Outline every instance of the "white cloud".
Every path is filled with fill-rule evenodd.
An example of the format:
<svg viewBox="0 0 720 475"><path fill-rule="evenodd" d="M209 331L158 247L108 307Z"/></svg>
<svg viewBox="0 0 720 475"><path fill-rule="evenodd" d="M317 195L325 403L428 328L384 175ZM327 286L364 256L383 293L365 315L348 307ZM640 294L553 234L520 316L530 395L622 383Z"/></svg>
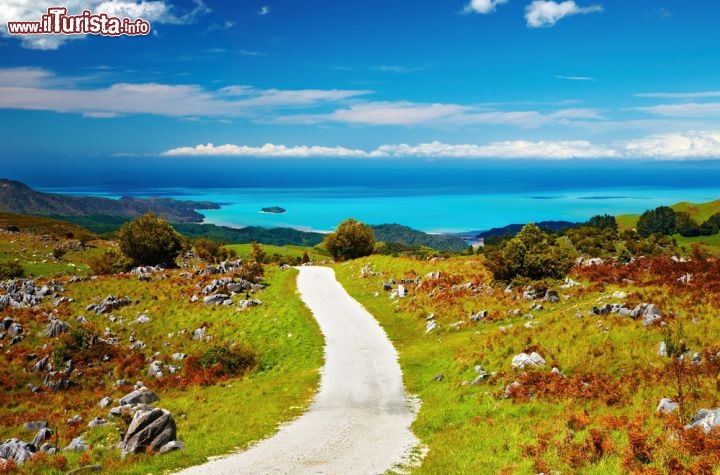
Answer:
<svg viewBox="0 0 720 475"><path fill-rule="evenodd" d="M264 16L270 13L271 11L271 10L270 6L266 5L263 5L258 12L258 15L263 16Z"/></svg>
<svg viewBox="0 0 720 475"><path fill-rule="evenodd" d="M196 85L172 85L153 83L130 84L118 83L99 88L81 88L65 83L51 72L37 68L0 69L0 108L11 109L44 110L67 113L78 113L90 117L107 117L120 114L148 114L181 117L251 117L264 111L294 107L312 108L319 105L337 102L369 93L363 90L282 90L274 89L262 90L247 86L231 86L215 91L206 90Z"/></svg>
<svg viewBox="0 0 720 475"><path fill-rule="evenodd" d="M650 157L665 159L687 159L720 158L720 131L692 131L681 133L661 134L626 142L623 146L624 154L629 157L645 158Z"/></svg>
<svg viewBox="0 0 720 475"><path fill-rule="evenodd" d="M602 12L603 8L599 5L595 5L587 7L581 7L571 0L559 2L544 0L534 0L531 4L526 7L525 17L528 27L536 28L553 26L556 22L568 16L593 13Z"/></svg>
<svg viewBox="0 0 720 475"><path fill-rule="evenodd" d="M452 104L423 104L399 101L401 102L375 102L354 105L346 109L336 110L331 114L319 117L324 120L359 124L382 125L414 125L446 119L457 116L471 109L467 106Z"/></svg>
<svg viewBox="0 0 720 475"><path fill-rule="evenodd" d="M463 144L457 145L450 145L436 141L412 146L404 144L396 145L382 145L370 154L376 156L403 157L423 157L427 158L438 157L461 158L514 158L547 159L594 158L610 158L618 156L616 151L602 146L595 145L587 141L578 140L574 141L536 141L517 140L511 141L494 142L486 145Z"/></svg>
<svg viewBox="0 0 720 475"><path fill-rule="evenodd" d="M183 24L192 23L198 17L210 11L202 0L194 0L194 5L190 10L181 11L176 8L167 0L143 0L139 1L123 0L64 0L61 5L67 8L69 14L80 14L84 10L89 10L95 14L105 13L111 16L126 17L132 19L141 18L151 23L164 24ZM43 14L46 14L49 5L35 0L15 0L0 3L0 34L5 37L10 36L7 31L7 22L18 21L40 21ZM57 49L67 41L85 38L85 35L12 35L12 37L20 38L24 47L32 49L51 50Z"/></svg>
<svg viewBox="0 0 720 475"><path fill-rule="evenodd" d="M572 76L556 75L555 77L558 79L568 80L575 81L594 81L594 78L585 76Z"/></svg>
<svg viewBox="0 0 720 475"><path fill-rule="evenodd" d="M276 145L269 143L259 147L228 144L217 146L209 143L205 145L198 145L194 147L179 147L161 153L162 156L226 156L249 157L290 157L294 158L317 157L366 157L369 155L365 151L340 147L307 146L303 145L295 146Z"/></svg>
<svg viewBox="0 0 720 475"><path fill-rule="evenodd" d="M413 158L500 159L528 159L551 160L586 159L636 159L679 160L720 159L720 131L691 131L680 133L662 134L620 142L610 145L597 144L584 140L551 140L539 141L517 140L492 142L487 144L449 144L437 141L413 145L405 144L385 144L369 150L347 148L340 146L288 146L269 143L259 147L229 144L217 146L212 144L173 148L159 154L163 156L216 156L272 158Z"/></svg>
<svg viewBox="0 0 720 475"><path fill-rule="evenodd" d="M536 111L510 111L488 110L484 107L480 107L456 104L432 103L417 103L405 101L395 101L393 102L369 102L353 104L346 108L336 110L332 113L296 115L279 117L274 121L282 123L316 124L326 122L332 122L378 126L416 126L447 125L454 126L477 125L508 125L526 128L536 128L553 123L567 125L576 120L606 120L593 109L573 108L563 109L547 113Z"/></svg>
<svg viewBox="0 0 720 475"><path fill-rule="evenodd" d="M672 104L664 104L646 107L640 107L632 109L659 116L668 117L697 118L720 117L720 102L713 102L711 103L694 103Z"/></svg>
<svg viewBox="0 0 720 475"><path fill-rule="evenodd" d="M463 11L466 13L470 13L487 14L494 12L497 6L502 4L507 3L508 0L471 0L465 7Z"/></svg>
<svg viewBox="0 0 720 475"><path fill-rule="evenodd" d="M641 93L635 94L635 97L652 98L681 99L708 98L713 98L720 97L720 91L702 91L698 92L669 92L647 93Z"/></svg>
<svg viewBox="0 0 720 475"><path fill-rule="evenodd" d="M428 158L501 158L563 159L578 158L605 158L618 156L616 151L584 141L543 141L535 142L519 140L517 141L496 142L486 145L462 144L447 144L436 141L414 145L402 144L382 145L372 150L351 149L342 147L306 146L291 146L268 144L258 147L228 144L216 146L210 143L193 147L181 147L168 150L160 155L165 156L225 156L248 157L293 157L308 158L313 157L390 158L415 157Z"/></svg>

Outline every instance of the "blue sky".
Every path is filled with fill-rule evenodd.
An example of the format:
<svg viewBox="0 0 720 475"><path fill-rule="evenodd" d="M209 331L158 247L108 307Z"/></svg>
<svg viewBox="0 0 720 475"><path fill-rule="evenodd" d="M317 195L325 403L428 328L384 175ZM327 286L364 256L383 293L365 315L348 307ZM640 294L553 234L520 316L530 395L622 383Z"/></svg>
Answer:
<svg viewBox="0 0 720 475"><path fill-rule="evenodd" d="M49 5L33 0L0 0L0 141L5 159L41 164L61 158L77 164L100 157L175 157L216 155L234 157L458 158L607 159L720 159L720 27L720 2L689 0L592 0L558 1L531 0L341 1L310 0L213 2L209 0L91 1L70 0L64 4L72 14L86 9L148 20L153 28L149 36L117 37L10 36L5 27L7 21L37 20Z"/></svg>

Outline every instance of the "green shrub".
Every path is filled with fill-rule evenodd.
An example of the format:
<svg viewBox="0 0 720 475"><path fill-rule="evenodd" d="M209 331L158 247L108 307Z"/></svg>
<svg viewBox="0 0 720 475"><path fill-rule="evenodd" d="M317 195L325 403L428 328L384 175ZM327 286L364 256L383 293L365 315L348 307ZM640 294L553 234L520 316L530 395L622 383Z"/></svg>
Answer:
<svg viewBox="0 0 720 475"><path fill-rule="evenodd" d="M565 277L574 264L574 260L567 249L559 244L554 237L545 233L534 224L527 224L519 231L517 235L486 254L488 261L488 266L493 273L495 279L499 281L508 282L518 278L533 280L539 280L547 278L560 279Z"/></svg>
<svg viewBox="0 0 720 475"><path fill-rule="evenodd" d="M196 363L199 368L204 370L213 369L218 376L234 376L244 374L253 369L257 364L257 356L250 348L243 346L235 346L231 348L226 346L213 346L202 353L198 358Z"/></svg>
<svg viewBox="0 0 720 475"><path fill-rule="evenodd" d="M10 279L21 278L25 277L25 271L22 265L17 262L13 261L6 262L0 262L0 279Z"/></svg>
<svg viewBox="0 0 720 475"><path fill-rule="evenodd" d="M184 240L166 220L157 217L152 213L148 213L123 225L118 234L118 239L121 251L129 258L134 266L147 265L161 265L167 267L175 267L175 260L184 247Z"/></svg>
<svg viewBox="0 0 720 475"><path fill-rule="evenodd" d="M88 261L88 264L92 272L96 275L108 275L126 272L132 268L132 262L125 255L114 249L110 249L100 255L91 257Z"/></svg>
<svg viewBox="0 0 720 475"><path fill-rule="evenodd" d="M354 219L348 219L340 224L334 232L327 235L324 241L327 250L335 260L342 261L350 259L354 259L372 254L375 243L374 231L368 226Z"/></svg>

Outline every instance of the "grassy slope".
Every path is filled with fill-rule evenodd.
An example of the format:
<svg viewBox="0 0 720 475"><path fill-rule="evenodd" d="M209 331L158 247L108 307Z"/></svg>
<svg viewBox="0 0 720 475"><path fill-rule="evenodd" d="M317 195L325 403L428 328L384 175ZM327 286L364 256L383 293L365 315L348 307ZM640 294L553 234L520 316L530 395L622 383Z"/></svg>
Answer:
<svg viewBox="0 0 720 475"><path fill-rule="evenodd" d="M701 203L696 203L682 202L669 206L679 212L688 212L693 219L698 223L702 223L714 214L720 212L720 200ZM616 219L621 230L632 229L636 227L640 214L629 214L617 216Z"/></svg>
<svg viewBox="0 0 720 475"><path fill-rule="evenodd" d="M305 251L312 261L324 261L329 259L327 253L322 249L318 247L307 247L291 245L280 246L266 245L261 246L271 259L276 254L283 257L301 258ZM239 257L244 258L251 255L252 244L235 244L224 246L235 251Z"/></svg>
<svg viewBox="0 0 720 475"><path fill-rule="evenodd" d="M534 473L555 470L565 473L619 473L639 467L623 464L628 447L626 425L638 415L648 432L660 434L647 468L662 468L677 452L668 441L662 420L652 413L660 397L674 395L671 378L660 369L668 362L656 353L663 336L659 327L647 327L627 317L587 315L589 310L600 302L615 302L609 295L618 288L628 293L629 307L644 301L657 303L665 313L677 312L685 328L687 345L698 352L717 343L707 336L720 332L720 322L715 317L714 305L660 286L594 285L592 291L586 288L559 291L569 297L556 304L544 303L545 310L529 312L530 302L513 300L512 295L488 288L489 276L478 258L461 258L440 262L416 261L402 258L372 257L336 266L339 281L379 320L398 349L408 391L421 397L422 407L413 429L430 451L417 473ZM526 401L503 398L506 385L523 376L511 368L510 361L518 352L536 350L578 385L578 395L567 397L536 397ZM428 297L429 288L419 291L412 289L409 298L393 302L381 288L381 282L390 278L398 279L440 270L451 278L435 288L435 297ZM687 410L718 406L715 377L694 381L697 391ZM590 428L607 433L606 453L582 465L582 455L573 456L589 437ZM621 401L610 405L600 382L588 386L593 395L582 396L583 376L609 381L607 394L620 387ZM481 292L447 292L452 284L470 281L484 284ZM466 383L475 377L474 366L479 364L497 375L475 386ZM524 329L525 318L508 316L508 311L517 308L535 315L536 328ZM489 310L492 323L470 323L467 314L483 309ZM425 334L425 316L435 312L440 330ZM360 278L361 269L368 264L383 276ZM588 426L573 425L573 417L583 419L587 410ZM461 331L448 327L461 319L468 323ZM553 381L548 366L538 373L546 380ZM549 442L545 450L537 450L539 439ZM438 373L445 375L441 383L433 379ZM688 458L679 457L681 462L689 464Z"/></svg>
<svg viewBox="0 0 720 475"><path fill-rule="evenodd" d="M318 368L322 365L323 340L315 321L300 300L295 288L296 270L281 271L268 265L266 272L267 289L255 294L264 304L238 313L234 307L206 307L201 302L190 304L189 296L200 291L194 286L213 277L188 281L178 275L182 270L168 271L168 280L157 276L150 282L142 282L133 276L102 277L96 280L66 284L66 295L76 301L53 308L49 302L36 310L5 310L1 316L13 316L25 326L26 339L6 353L0 371L4 403L0 409L0 440L19 436L26 440L34 435L20 431L23 422L46 418L57 433L61 447L80 431L96 447L84 463L100 463L106 471L143 474L179 468L202 462L209 456L227 453L274 432L278 424L300 414L312 398L319 381ZM117 333L122 351L118 358L97 368L84 368L86 375L70 377L81 383L81 387L57 393L47 391L31 396L26 387L27 382L42 386L41 376L25 371L33 364L24 358L27 353L47 354L52 348L42 349L43 344L57 345L57 341L38 336L48 321L43 314L50 310L75 327L75 316L85 315L100 335L106 327ZM100 448L117 442L124 424L86 431L86 423L96 416L107 418L107 409L97 408L97 402L108 394L117 401L130 388L116 389L112 383L121 376L132 381L142 380L162 398L156 405L173 411L178 427L178 438L187 443L187 450L160 456L134 456L120 462L118 450ZM248 344L259 356L259 369L249 376L231 379L209 387L190 386L179 390L172 381L153 380L147 377L144 358L158 351L162 360L169 362L169 355L175 352L198 354L213 344L225 344L233 341ZM0 253L23 262L36 254L44 259L52 245L24 233L0 236ZM97 316L84 310L86 305L100 300L109 294L126 295L141 302L113 312L116 317L124 316L125 325L109 322L107 315ZM125 349L131 333L148 345L135 367L121 362L131 353ZM81 261L87 251L68 253L62 262L39 265L33 269L46 275L56 275L60 266ZM204 323L208 325L207 333L214 338L211 343L194 342L189 334ZM48 463L22 467L26 473L54 473ZM66 426L63 421L77 413L85 420L78 431ZM129 325L142 312L152 319L148 324ZM80 461L80 455L64 453L73 469Z"/></svg>

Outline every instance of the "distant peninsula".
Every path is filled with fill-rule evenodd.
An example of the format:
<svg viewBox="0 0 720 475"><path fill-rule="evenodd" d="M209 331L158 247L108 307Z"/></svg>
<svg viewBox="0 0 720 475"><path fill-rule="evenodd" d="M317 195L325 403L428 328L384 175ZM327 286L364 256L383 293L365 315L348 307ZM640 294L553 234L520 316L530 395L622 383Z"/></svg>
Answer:
<svg viewBox="0 0 720 475"><path fill-rule="evenodd" d="M39 192L18 181L6 179L0 179L0 211L29 215L52 216L93 216L97 215L133 218L149 212L152 212L174 223L202 223L205 217L196 210L217 209L221 208L218 204L210 202L200 202L153 197L147 198L123 197L119 199L113 199L101 197L75 196Z"/></svg>
<svg viewBox="0 0 720 475"><path fill-rule="evenodd" d="M274 206L270 207L263 207L261 210L262 213L279 214L281 214L286 213L286 209L283 208L278 206Z"/></svg>

